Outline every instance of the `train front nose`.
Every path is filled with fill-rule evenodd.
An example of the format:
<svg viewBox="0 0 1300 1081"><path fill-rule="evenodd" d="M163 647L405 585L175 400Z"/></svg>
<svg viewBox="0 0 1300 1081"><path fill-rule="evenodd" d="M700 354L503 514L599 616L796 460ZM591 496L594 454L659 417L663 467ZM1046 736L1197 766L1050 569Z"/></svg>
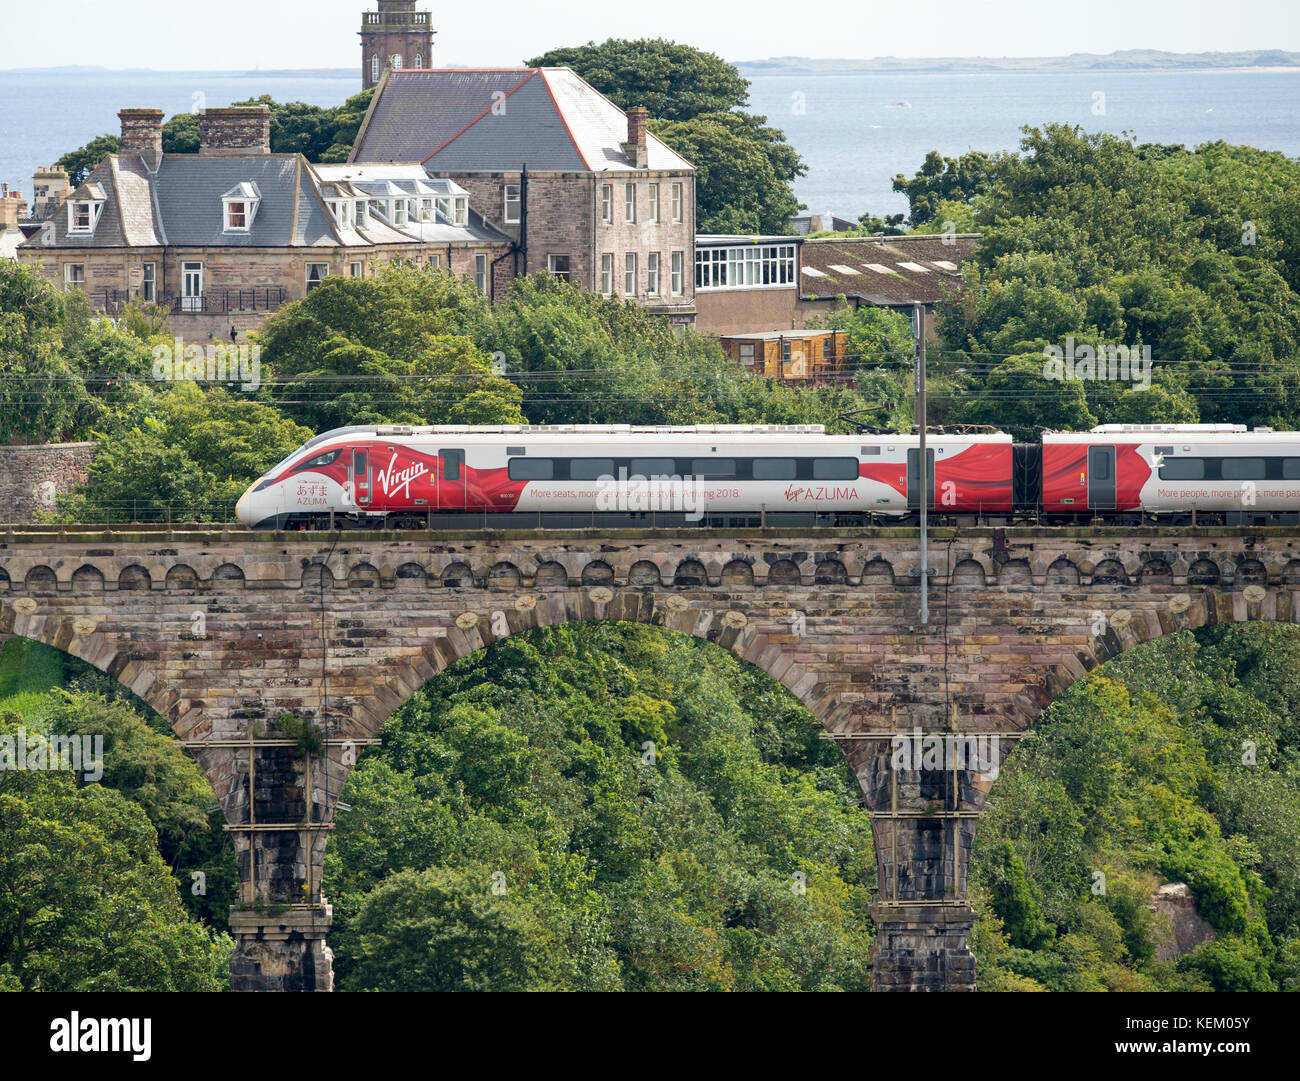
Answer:
<svg viewBox="0 0 1300 1081"><path fill-rule="evenodd" d="M263 487L263 482L259 482L248 488L238 500L235 511L235 516L240 523L250 528L256 528L268 519L274 518L277 512L272 491Z"/></svg>

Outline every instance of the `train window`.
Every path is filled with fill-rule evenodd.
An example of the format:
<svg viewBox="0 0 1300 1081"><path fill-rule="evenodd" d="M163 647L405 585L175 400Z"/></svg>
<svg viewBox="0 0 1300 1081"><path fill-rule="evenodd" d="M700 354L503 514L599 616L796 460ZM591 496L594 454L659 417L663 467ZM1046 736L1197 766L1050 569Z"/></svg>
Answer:
<svg viewBox="0 0 1300 1081"><path fill-rule="evenodd" d="M1284 458L1282 468L1282 478L1290 480L1300 479L1300 458Z"/></svg>
<svg viewBox="0 0 1300 1081"><path fill-rule="evenodd" d="M1203 458L1166 458L1159 470L1160 480L1175 480L1192 481L1205 479L1205 463Z"/></svg>
<svg viewBox="0 0 1300 1081"><path fill-rule="evenodd" d="M513 458L509 460L508 473L511 480L552 480L554 475L554 463L552 459L529 458Z"/></svg>
<svg viewBox="0 0 1300 1081"><path fill-rule="evenodd" d="M1222 458L1222 480L1253 480L1266 479L1266 467L1264 458L1234 458Z"/></svg>
<svg viewBox="0 0 1300 1081"><path fill-rule="evenodd" d="M861 456L878 456L881 454L881 450L880 446L862 446L860 449Z"/></svg>
<svg viewBox="0 0 1300 1081"><path fill-rule="evenodd" d="M605 477L613 477L615 472L613 459L603 458L575 458L570 460L570 479L577 480L595 480Z"/></svg>
<svg viewBox="0 0 1300 1081"><path fill-rule="evenodd" d="M788 480L797 478L797 464L794 458L755 458L753 462L753 480Z"/></svg>
<svg viewBox="0 0 1300 1081"><path fill-rule="evenodd" d="M629 475L635 477L649 478L670 477L676 474L675 460L666 458L631 458L629 465Z"/></svg>
<svg viewBox="0 0 1300 1081"><path fill-rule="evenodd" d="M857 479L859 475L858 461L854 458L816 458L813 462L813 478L820 480L838 480Z"/></svg>
<svg viewBox="0 0 1300 1081"><path fill-rule="evenodd" d="M696 476L706 479L734 479L736 475L736 463L734 459L728 458L697 458L692 461L692 473Z"/></svg>
<svg viewBox="0 0 1300 1081"><path fill-rule="evenodd" d="M337 448L316 456L294 467L292 473L308 469L319 469L336 461L342 452L342 448Z"/></svg>

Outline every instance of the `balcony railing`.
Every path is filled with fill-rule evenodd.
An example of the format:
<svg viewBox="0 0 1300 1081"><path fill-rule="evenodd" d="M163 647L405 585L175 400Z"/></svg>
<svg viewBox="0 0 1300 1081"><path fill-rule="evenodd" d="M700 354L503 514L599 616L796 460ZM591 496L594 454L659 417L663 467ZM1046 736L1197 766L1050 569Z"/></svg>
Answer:
<svg viewBox="0 0 1300 1081"><path fill-rule="evenodd" d="M363 26L384 28L425 27L430 26L430 13L426 12L418 13L363 13Z"/></svg>
<svg viewBox="0 0 1300 1081"><path fill-rule="evenodd" d="M128 303L155 304L166 308L176 314L223 314L275 311L289 300L287 290L279 285L230 289L212 290L196 296L156 293L152 300L145 297L139 288L127 290L103 289L93 292L91 296L93 307L111 314L117 312Z"/></svg>

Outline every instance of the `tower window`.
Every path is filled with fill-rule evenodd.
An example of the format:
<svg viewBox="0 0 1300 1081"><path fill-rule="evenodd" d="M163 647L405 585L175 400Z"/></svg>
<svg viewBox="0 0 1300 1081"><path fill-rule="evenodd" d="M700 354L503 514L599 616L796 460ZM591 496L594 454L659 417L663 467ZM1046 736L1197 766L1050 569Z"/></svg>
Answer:
<svg viewBox="0 0 1300 1081"><path fill-rule="evenodd" d="M403 66L403 58L401 54L394 54L391 58L391 65L394 70L401 70Z"/></svg>
<svg viewBox="0 0 1300 1081"><path fill-rule="evenodd" d="M423 69L423 59L422 55L417 53L414 59L414 69Z"/></svg>
<svg viewBox="0 0 1300 1081"><path fill-rule="evenodd" d="M380 59L377 54L372 56L371 61L371 78L372 82L378 82L380 75Z"/></svg>

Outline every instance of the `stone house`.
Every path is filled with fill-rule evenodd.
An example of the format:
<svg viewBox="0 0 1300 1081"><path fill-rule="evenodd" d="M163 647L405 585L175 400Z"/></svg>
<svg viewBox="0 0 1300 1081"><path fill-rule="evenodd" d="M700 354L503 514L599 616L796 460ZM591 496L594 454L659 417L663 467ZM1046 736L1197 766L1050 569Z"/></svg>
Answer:
<svg viewBox="0 0 1300 1081"><path fill-rule="evenodd" d="M389 70L382 77L350 156L353 163L420 162L430 177L451 180L465 188L488 225L509 237L516 245L511 268L516 275L548 271L605 294L625 298L677 323L692 324L695 316L694 262L695 171L692 165L647 131L648 112L638 107L625 113L566 67L497 70Z"/></svg>
<svg viewBox="0 0 1300 1081"><path fill-rule="evenodd" d="M284 303L301 298L327 275L364 276L374 264L400 259L431 268L476 273L481 290L492 292L491 267L510 247L509 239L483 222L468 206L468 193L455 185L433 185L418 166L393 164L387 176L320 172L299 154L271 154L269 113L264 105L208 109L200 117L200 148L198 154L162 154L162 111L155 109L121 110L123 152L106 157L31 238L18 248L18 259L34 264L56 285L85 290L96 308L112 312L130 300L165 306L176 334L196 338L250 330Z"/></svg>

